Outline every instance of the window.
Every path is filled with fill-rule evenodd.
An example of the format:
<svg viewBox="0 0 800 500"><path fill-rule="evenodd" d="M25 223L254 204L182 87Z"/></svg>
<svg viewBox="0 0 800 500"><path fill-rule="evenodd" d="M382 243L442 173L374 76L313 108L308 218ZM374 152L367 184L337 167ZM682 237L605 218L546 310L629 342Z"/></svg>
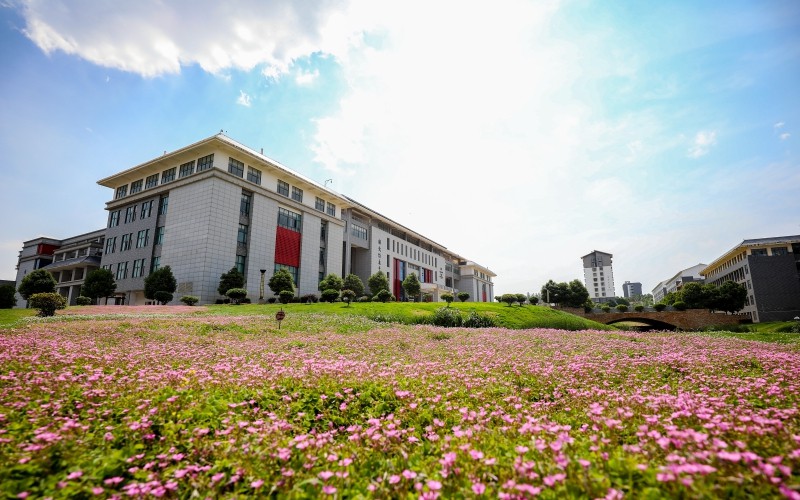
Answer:
<svg viewBox="0 0 800 500"><path fill-rule="evenodd" d="M293 186L292 189L292 199L296 200L297 201L302 202L303 198L303 193L302 189Z"/></svg>
<svg viewBox="0 0 800 500"><path fill-rule="evenodd" d="M235 266L238 271L243 274L245 273L246 256L238 255L237 254L236 259Z"/></svg>
<svg viewBox="0 0 800 500"><path fill-rule="evenodd" d="M321 241L327 241L328 225L328 221L321 221L321 228L320 237Z"/></svg>
<svg viewBox="0 0 800 500"><path fill-rule="evenodd" d="M162 245L164 240L164 226L160 226L156 228L154 242L155 245Z"/></svg>
<svg viewBox="0 0 800 500"><path fill-rule="evenodd" d="M248 226L248 225L243 224L239 224L238 232L237 241L238 244L245 245L247 244Z"/></svg>
<svg viewBox="0 0 800 500"><path fill-rule="evenodd" d="M352 235L362 239L367 239L367 229L361 226L356 224L352 224L352 228L351 231Z"/></svg>
<svg viewBox="0 0 800 500"><path fill-rule="evenodd" d="M128 186L124 185L117 188L115 194L115 199L124 198L127 194L127 190Z"/></svg>
<svg viewBox="0 0 800 500"><path fill-rule="evenodd" d="M137 193L141 191L142 191L143 181L141 179L131 183L130 188L130 193L133 194Z"/></svg>
<svg viewBox="0 0 800 500"><path fill-rule="evenodd" d="M176 172L176 168L174 167L170 169L168 169L163 171L161 175L161 184L162 184L173 181L175 178Z"/></svg>
<svg viewBox="0 0 800 500"><path fill-rule="evenodd" d="M111 254L115 252L116 248L116 237L111 237L106 239L105 244L105 254Z"/></svg>
<svg viewBox="0 0 800 500"><path fill-rule="evenodd" d="M752 255L757 256L765 256L768 254L767 253L766 249L753 249L752 251Z"/></svg>
<svg viewBox="0 0 800 500"><path fill-rule="evenodd" d="M149 228L144 230L140 230L137 235L137 239L136 248L143 248L147 246L149 242Z"/></svg>
<svg viewBox="0 0 800 500"><path fill-rule="evenodd" d="M229 158L228 172L233 174L239 177L243 177L244 171L244 163L233 158Z"/></svg>
<svg viewBox="0 0 800 500"><path fill-rule="evenodd" d="M252 167L248 166L247 173L247 180L256 184L261 185L261 171Z"/></svg>
<svg viewBox="0 0 800 500"><path fill-rule="evenodd" d="M316 196L315 201L315 209L321 212L325 212L325 201L322 199Z"/></svg>
<svg viewBox="0 0 800 500"><path fill-rule="evenodd" d="M288 197L289 195L289 184L283 181L279 180L277 182L277 192L282 195Z"/></svg>
<svg viewBox="0 0 800 500"><path fill-rule="evenodd" d="M335 205L329 202L327 204L327 214L335 217L336 215L336 209Z"/></svg>
<svg viewBox="0 0 800 500"><path fill-rule="evenodd" d="M144 273L144 260L146 259L138 259L134 261L134 263L132 273L132 278L142 277Z"/></svg>
<svg viewBox="0 0 800 500"><path fill-rule="evenodd" d="M157 256L152 258L151 265L151 269L150 271L151 273L158 270L160 267L160 256Z"/></svg>
<svg viewBox="0 0 800 500"><path fill-rule="evenodd" d="M122 235L122 238L120 247L120 251L125 251L130 250L132 243L132 239L133 233L130 233Z"/></svg>
<svg viewBox="0 0 800 500"><path fill-rule="evenodd" d="M185 177L194 173L195 163L194 161L190 161L179 166L179 178Z"/></svg>
<svg viewBox="0 0 800 500"><path fill-rule="evenodd" d="M108 227L115 227L119 225L120 210L117 210L112 212L111 211L110 215Z"/></svg>
<svg viewBox="0 0 800 500"><path fill-rule="evenodd" d="M250 214L252 199L252 194L248 192L243 191L241 196L240 209L240 214L242 215L249 216Z"/></svg>
<svg viewBox="0 0 800 500"><path fill-rule="evenodd" d="M215 155L212 154L202 157L197 160L197 172L200 172L209 169L213 167L213 161Z"/></svg>
<svg viewBox="0 0 800 500"><path fill-rule="evenodd" d="M286 269L292 276L294 283L297 284L298 280L299 269L296 267L276 263L274 266L274 273L281 269Z"/></svg>
<svg viewBox="0 0 800 500"><path fill-rule="evenodd" d="M141 208L140 219L150 218L151 214L153 205L153 200L150 200L143 203Z"/></svg>
<svg viewBox="0 0 800 500"><path fill-rule="evenodd" d="M131 206L126 208L125 221L125 223L129 223L135 221L136 219L136 208L135 206Z"/></svg>
<svg viewBox="0 0 800 500"><path fill-rule="evenodd" d="M777 248L772 248L772 255L775 256L780 256L787 255L788 253L787 249L784 247L779 247Z"/></svg>
<svg viewBox="0 0 800 500"><path fill-rule="evenodd" d="M157 186L158 184L159 174L155 174L148 176L145 181L145 189L149 189Z"/></svg>
<svg viewBox="0 0 800 500"><path fill-rule="evenodd" d="M283 208L279 208L278 221L278 225L285 228L297 231L299 232L301 229L301 215Z"/></svg>
<svg viewBox="0 0 800 500"><path fill-rule="evenodd" d="M165 215L167 214L169 199L169 195L165 195L160 198L159 202L159 206L158 215Z"/></svg>
<svg viewBox="0 0 800 500"><path fill-rule="evenodd" d="M127 279L127 272L128 262L119 262L121 263L117 263L115 280Z"/></svg>

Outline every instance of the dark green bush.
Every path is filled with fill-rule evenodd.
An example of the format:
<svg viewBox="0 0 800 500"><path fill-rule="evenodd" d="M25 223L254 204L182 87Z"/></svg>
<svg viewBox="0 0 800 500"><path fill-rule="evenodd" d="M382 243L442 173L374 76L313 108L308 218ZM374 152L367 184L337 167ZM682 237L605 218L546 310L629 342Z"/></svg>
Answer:
<svg viewBox="0 0 800 500"><path fill-rule="evenodd" d="M247 290L243 288L231 288L226 291L225 295L230 299L233 304L240 304L247 295Z"/></svg>
<svg viewBox="0 0 800 500"><path fill-rule="evenodd" d="M319 301L319 297L315 294L311 293L312 294L307 294L301 297L302 302L305 303L311 304L316 303Z"/></svg>
<svg viewBox="0 0 800 500"><path fill-rule="evenodd" d="M474 328L487 328L496 326L495 322L489 315L480 314L475 311L470 311L469 315L463 322L463 327Z"/></svg>
<svg viewBox="0 0 800 500"><path fill-rule="evenodd" d="M16 299L15 295L16 291L15 287L12 285L2 285L0 288L0 309L8 309L13 308L16 304Z"/></svg>
<svg viewBox="0 0 800 500"><path fill-rule="evenodd" d="M645 307L644 306L640 304L635 306L634 309L636 312L640 312L644 311Z"/></svg>
<svg viewBox="0 0 800 500"><path fill-rule="evenodd" d="M663 303L658 303L653 306L653 307L657 312L661 312L665 310L667 306L667 304Z"/></svg>
<svg viewBox="0 0 800 500"><path fill-rule="evenodd" d="M30 296L29 300L31 307L39 310L38 315L43 317L54 316L57 309L64 309L66 306L66 298L57 293L38 293Z"/></svg>
<svg viewBox="0 0 800 500"><path fill-rule="evenodd" d="M349 289L346 289L341 292L341 297L343 301L348 303L348 305L352 302L354 301L356 295L354 291Z"/></svg>
<svg viewBox="0 0 800 500"><path fill-rule="evenodd" d="M340 293L338 290L331 288L322 291L321 296L321 301L332 303L338 299L340 295Z"/></svg>
<svg viewBox="0 0 800 500"><path fill-rule="evenodd" d="M623 304L619 304L616 306L616 310L619 312L627 312L628 310L628 306Z"/></svg>
<svg viewBox="0 0 800 500"><path fill-rule="evenodd" d="M452 294L448 293L444 293L439 297L443 300L448 304L448 308L450 304L454 299L454 297Z"/></svg>
<svg viewBox="0 0 800 500"><path fill-rule="evenodd" d="M273 304L278 300L274 297L271 297L267 299L267 303L272 304Z"/></svg>
<svg viewBox="0 0 800 500"><path fill-rule="evenodd" d="M608 313L611 311L611 307L608 305L603 305L601 308L601 309L604 313Z"/></svg>
<svg viewBox="0 0 800 500"><path fill-rule="evenodd" d="M388 290L382 289L376 295L377 299L381 302L386 302L393 298L393 296Z"/></svg>
<svg viewBox="0 0 800 500"><path fill-rule="evenodd" d="M76 298L76 304L79 306L84 306L91 305L92 301L93 300L89 297L84 296L80 296Z"/></svg>
<svg viewBox="0 0 800 500"><path fill-rule="evenodd" d="M685 311L688 307L686 303L682 301L677 301L673 303L673 308L678 311Z"/></svg>
<svg viewBox="0 0 800 500"><path fill-rule="evenodd" d="M470 297L470 294L467 292L460 292L457 294L457 298L462 302L463 302L467 301Z"/></svg>
<svg viewBox="0 0 800 500"><path fill-rule="evenodd" d="M457 309L448 307L440 308L435 311L431 320L432 325L444 327L460 327L463 323L463 319L460 313Z"/></svg>
<svg viewBox="0 0 800 500"><path fill-rule="evenodd" d="M293 291L285 290L281 290L279 293L279 300L282 304L286 304L290 302L291 302L294 297L294 293Z"/></svg>
<svg viewBox="0 0 800 500"><path fill-rule="evenodd" d="M154 293L154 300L163 305L173 300L173 294L165 291L158 291Z"/></svg>
<svg viewBox="0 0 800 500"><path fill-rule="evenodd" d="M187 295L180 297L180 301L185 304L189 306L192 306L199 302L199 297L195 296Z"/></svg>

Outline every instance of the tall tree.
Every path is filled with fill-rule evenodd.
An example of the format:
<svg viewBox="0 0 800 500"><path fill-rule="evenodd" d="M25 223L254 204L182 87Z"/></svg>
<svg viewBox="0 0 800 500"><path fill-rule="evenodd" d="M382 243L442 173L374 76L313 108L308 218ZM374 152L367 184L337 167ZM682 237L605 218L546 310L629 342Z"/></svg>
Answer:
<svg viewBox="0 0 800 500"><path fill-rule="evenodd" d="M8 309L13 308L16 303L15 295L16 291L13 285L2 285L0 288L0 309Z"/></svg>
<svg viewBox="0 0 800 500"><path fill-rule="evenodd" d="M584 306L589 299L589 292L581 281L576 279L567 284L568 294L564 304L569 307L580 308Z"/></svg>
<svg viewBox="0 0 800 500"><path fill-rule="evenodd" d="M273 274L273 275L270 279L268 285L274 294L280 296L280 292L285 291L294 294L294 289L295 285L291 273L285 269L280 269Z"/></svg>
<svg viewBox="0 0 800 500"><path fill-rule="evenodd" d="M361 279L358 275L350 273L345 277L343 286L343 290L352 290L355 294L356 297L360 297L364 295L364 285Z"/></svg>
<svg viewBox="0 0 800 500"><path fill-rule="evenodd" d="M421 291L421 285L417 276L416 273L412 272L402 281L402 286L407 296L410 297L417 298Z"/></svg>
<svg viewBox="0 0 800 500"><path fill-rule="evenodd" d="M719 287L720 299L718 308L729 313L733 313L739 311L744 307L747 296L747 290L743 285L730 281L726 281Z"/></svg>
<svg viewBox="0 0 800 500"><path fill-rule="evenodd" d="M145 298L152 300L156 300L155 292L165 292L170 294L174 293L177 287L177 282L171 270L170 266L166 265L153 272L144 279L144 292Z"/></svg>
<svg viewBox="0 0 800 500"><path fill-rule="evenodd" d="M330 289L338 291L337 292L342 290L344 283L343 279L339 275L332 273L324 277L322 281L320 281L318 288L321 292L322 291Z"/></svg>
<svg viewBox="0 0 800 500"><path fill-rule="evenodd" d="M245 277L236 267L232 267L228 272L224 273L220 276L220 280L217 291L221 295L226 296L227 291L234 288L243 288L245 283Z"/></svg>
<svg viewBox="0 0 800 500"><path fill-rule="evenodd" d="M101 298L107 298L115 293L117 285L115 282L113 273L107 269L95 269L87 274L84 283L81 288L81 295L88 297L96 301Z"/></svg>
<svg viewBox="0 0 800 500"><path fill-rule="evenodd" d="M18 290L18 292L26 301L31 296L38 293L54 293L56 288L57 283L54 277L49 271L42 269L38 269L29 273L23 278Z"/></svg>
<svg viewBox="0 0 800 500"><path fill-rule="evenodd" d="M684 285L680 291L680 300L686 304L687 308L692 309L702 309L706 307L707 295L702 284L698 282L691 282Z"/></svg>
<svg viewBox="0 0 800 500"><path fill-rule="evenodd" d="M370 290L370 294L374 296L381 290L390 291L388 279L384 273L380 272L377 272L368 278L368 285Z"/></svg>

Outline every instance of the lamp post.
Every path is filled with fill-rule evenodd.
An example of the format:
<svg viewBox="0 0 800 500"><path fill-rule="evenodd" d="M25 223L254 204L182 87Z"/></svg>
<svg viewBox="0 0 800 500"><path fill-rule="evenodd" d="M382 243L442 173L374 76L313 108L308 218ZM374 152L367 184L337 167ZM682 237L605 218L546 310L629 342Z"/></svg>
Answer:
<svg viewBox="0 0 800 500"><path fill-rule="evenodd" d="M266 269L260 269L261 276L260 283L260 290L259 303L262 304L264 303L264 293L265 275Z"/></svg>

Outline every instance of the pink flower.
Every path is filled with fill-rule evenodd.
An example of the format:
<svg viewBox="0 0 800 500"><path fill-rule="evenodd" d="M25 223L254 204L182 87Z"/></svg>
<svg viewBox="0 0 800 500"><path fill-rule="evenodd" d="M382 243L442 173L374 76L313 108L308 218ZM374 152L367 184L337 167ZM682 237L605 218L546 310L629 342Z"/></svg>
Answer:
<svg viewBox="0 0 800 500"><path fill-rule="evenodd" d="M428 480L426 484L430 490L439 491L442 487L442 483L434 480Z"/></svg>
<svg viewBox="0 0 800 500"><path fill-rule="evenodd" d="M483 452L476 450L472 449L469 453L471 457L475 460L479 460L484 457L484 456Z"/></svg>
<svg viewBox="0 0 800 500"><path fill-rule="evenodd" d="M328 495L331 495L337 492L337 488L331 485L326 485L322 487L322 492Z"/></svg>
<svg viewBox="0 0 800 500"><path fill-rule="evenodd" d="M520 454L523 454L530 450L529 449L529 448L525 446L519 446L515 447L516 452Z"/></svg>
<svg viewBox="0 0 800 500"><path fill-rule="evenodd" d="M251 482L250 487L251 485L251 488L257 489L261 487L264 483L264 481L260 479L259 479Z"/></svg>
<svg viewBox="0 0 800 500"><path fill-rule="evenodd" d="M318 478L319 477L324 481L328 480L329 479L334 476L334 473L330 471L323 471L318 474Z"/></svg>
<svg viewBox="0 0 800 500"><path fill-rule="evenodd" d="M407 479L413 479L417 477L417 473L413 471L407 469L402 472L403 477Z"/></svg>
<svg viewBox="0 0 800 500"><path fill-rule="evenodd" d="M70 480L79 478L83 475L82 471L73 471L75 472L71 472L67 477L67 480Z"/></svg>
<svg viewBox="0 0 800 500"><path fill-rule="evenodd" d="M473 483L472 485L472 489L473 493L477 495L481 495L485 492L486 488L485 484L479 483Z"/></svg>
<svg viewBox="0 0 800 500"><path fill-rule="evenodd" d="M94 495L99 495L103 494L104 490L102 487L95 487L91 490Z"/></svg>
<svg viewBox="0 0 800 500"><path fill-rule="evenodd" d="M401 481L401 477L398 475L394 475L390 476L388 481L390 485L391 484L396 484L400 482Z"/></svg>

